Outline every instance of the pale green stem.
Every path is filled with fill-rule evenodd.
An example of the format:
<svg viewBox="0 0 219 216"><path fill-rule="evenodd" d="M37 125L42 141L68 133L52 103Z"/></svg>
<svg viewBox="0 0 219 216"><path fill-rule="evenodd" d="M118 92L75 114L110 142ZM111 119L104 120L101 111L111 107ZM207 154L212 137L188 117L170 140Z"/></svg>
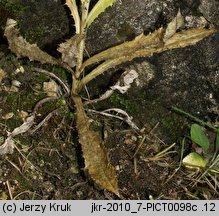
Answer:
<svg viewBox="0 0 219 216"><path fill-rule="evenodd" d="M172 107L172 110L188 117L192 119L201 125L204 125L202 126L207 127L215 131L216 133L217 131L218 133L219 129L215 127L211 124L207 122L202 121L202 120L197 117L195 117L195 116L180 109L176 107Z"/></svg>
<svg viewBox="0 0 219 216"><path fill-rule="evenodd" d="M79 83L78 87L77 92L80 92L83 87L92 80L98 76L102 74L109 69L118 65L125 61L126 61L127 57L123 57L119 58L106 61L97 67L82 79Z"/></svg>

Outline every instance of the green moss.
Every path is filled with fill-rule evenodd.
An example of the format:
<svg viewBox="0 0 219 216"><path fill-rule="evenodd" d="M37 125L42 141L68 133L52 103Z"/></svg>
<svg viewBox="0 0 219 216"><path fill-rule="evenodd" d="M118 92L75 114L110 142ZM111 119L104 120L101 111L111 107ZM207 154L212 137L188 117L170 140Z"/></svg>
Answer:
<svg viewBox="0 0 219 216"><path fill-rule="evenodd" d="M67 80L71 80L71 74L66 70L62 68L55 66L53 66L52 71L52 72L56 74L62 79L65 81Z"/></svg>
<svg viewBox="0 0 219 216"><path fill-rule="evenodd" d="M33 186L32 182L27 179L28 178L21 175L15 175L14 177L19 183L23 183L20 185L20 188L23 188L23 190L32 190L34 185Z"/></svg>
<svg viewBox="0 0 219 216"><path fill-rule="evenodd" d="M131 25L129 23L125 22L120 26L119 30L118 28L117 36L120 38L127 40L132 40L135 36L135 31Z"/></svg>
<svg viewBox="0 0 219 216"><path fill-rule="evenodd" d="M21 4L19 0L0 0L0 3L1 7L2 7L9 12L15 14L19 12L24 9L23 5Z"/></svg>
<svg viewBox="0 0 219 216"><path fill-rule="evenodd" d="M17 98L18 94L15 92L16 93L12 92L8 94L6 99L6 103L12 108L12 112L15 108L16 111L17 105Z"/></svg>
<svg viewBox="0 0 219 216"><path fill-rule="evenodd" d="M167 130L170 135L174 140L178 139L182 130L182 126L184 125L184 121L175 114L172 113L171 115L167 115L163 116L162 121L162 123Z"/></svg>
<svg viewBox="0 0 219 216"><path fill-rule="evenodd" d="M109 100L112 105L112 106L123 109L127 112L132 113L136 112L137 108L136 104L135 104L128 98L126 97L128 96L115 92L111 95L111 96Z"/></svg>
<svg viewBox="0 0 219 216"><path fill-rule="evenodd" d="M40 73L38 74L35 76L34 76L33 80L37 82L38 83L42 83L48 80L48 76L47 76L44 74Z"/></svg>
<svg viewBox="0 0 219 216"><path fill-rule="evenodd" d="M47 31L47 27L43 26L39 26L33 29L27 29L29 30L25 31L25 33L24 37L31 43L36 43L38 39L39 38L43 36L46 32Z"/></svg>
<svg viewBox="0 0 219 216"><path fill-rule="evenodd" d="M65 115L68 120L74 120L75 118L75 114L72 112L68 110L66 110Z"/></svg>
<svg viewBox="0 0 219 216"><path fill-rule="evenodd" d="M33 94L33 92L31 92L28 94L18 94L17 92L13 93L13 92L7 95L6 102L7 106L11 107L11 111L14 112L15 112L19 109L20 110L27 110L33 107L37 101L38 101L44 97L44 95L43 94L37 95Z"/></svg>
<svg viewBox="0 0 219 216"><path fill-rule="evenodd" d="M36 95L32 93L34 92L30 92L30 93L25 96L26 95L22 95L21 98L22 103L21 104L23 110L26 110L34 107L37 102L41 99L45 97L44 96L43 94Z"/></svg>

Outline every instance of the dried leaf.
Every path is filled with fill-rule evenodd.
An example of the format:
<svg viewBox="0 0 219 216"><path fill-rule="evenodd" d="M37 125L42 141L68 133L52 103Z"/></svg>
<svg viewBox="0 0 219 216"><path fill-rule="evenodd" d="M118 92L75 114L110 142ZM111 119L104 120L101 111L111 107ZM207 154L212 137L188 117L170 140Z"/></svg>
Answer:
<svg viewBox="0 0 219 216"><path fill-rule="evenodd" d="M12 112L8 112L10 113L6 113L6 114L2 116L2 119L6 120L11 119L14 115L14 113Z"/></svg>
<svg viewBox="0 0 219 216"><path fill-rule="evenodd" d="M11 154L13 153L14 146L14 142L11 136L10 135L0 147L0 155Z"/></svg>
<svg viewBox="0 0 219 216"><path fill-rule="evenodd" d="M87 20L87 27L89 27L96 18L108 7L113 5L116 1L117 0L99 0L96 4L92 9L89 14Z"/></svg>
<svg viewBox="0 0 219 216"><path fill-rule="evenodd" d="M132 121L133 117L128 115L128 113L121 109L117 108L110 108L112 109L108 109L101 112L89 110L90 111L101 114L102 115L103 115L119 119L126 122L129 126L135 130L140 131L140 130L136 124ZM109 113L111 112L116 112L116 114L114 115ZM122 116L124 117L121 117Z"/></svg>
<svg viewBox="0 0 219 216"><path fill-rule="evenodd" d="M108 98L112 95L115 90L119 90L122 94L126 93L129 88L130 88L132 83L138 78L138 74L135 70L131 69L133 70L128 70L124 72L123 73L120 77L118 81L112 86L103 94L99 96L99 98L91 100L89 100L83 103L85 105L100 101L104 100Z"/></svg>
<svg viewBox="0 0 219 216"><path fill-rule="evenodd" d="M13 86L7 87L9 86L0 86L0 91L13 92L18 92L19 90L20 89L16 87L12 85Z"/></svg>
<svg viewBox="0 0 219 216"><path fill-rule="evenodd" d="M177 48L181 48L195 44L206 37L216 32L216 29L212 28L213 29L194 28L193 28L179 32L175 34L165 42L164 49L164 50Z"/></svg>
<svg viewBox="0 0 219 216"><path fill-rule="evenodd" d="M25 122L23 124L16 128L10 133L9 133L8 137L9 136L13 137L19 134L27 132L33 125L34 123L35 115L31 115L31 116L27 118Z"/></svg>
<svg viewBox="0 0 219 216"><path fill-rule="evenodd" d="M144 35L143 33L136 37L134 40L126 42L103 51L93 56L84 62L82 66L84 68L89 65L98 62L105 60L116 59L120 57L128 56L133 54L136 51L144 49L149 49L159 47L163 44L163 41L162 41L164 33L165 32L163 28L161 28L148 35Z"/></svg>
<svg viewBox="0 0 219 216"><path fill-rule="evenodd" d="M78 45L82 39L82 36L77 34L75 35L65 42L60 44L58 49L57 49L62 55L62 61L66 63L72 68L76 65L76 61L78 56Z"/></svg>
<svg viewBox="0 0 219 216"><path fill-rule="evenodd" d="M138 74L135 70L131 70L129 71L125 71L125 72L120 78L120 82L117 84L111 87L109 87L113 90L117 89L119 92L123 94L126 93L131 86L131 85L134 81L134 80L138 78Z"/></svg>
<svg viewBox="0 0 219 216"><path fill-rule="evenodd" d="M174 35L178 29L184 26L184 19L182 15L181 14L180 10L179 10L175 18L169 23L165 32L164 38L164 42L165 41Z"/></svg>
<svg viewBox="0 0 219 216"><path fill-rule="evenodd" d="M93 131L90 127L90 123L89 119L85 113L81 99L81 98L77 97L73 97L76 107L76 117L77 115L76 124L78 132L79 140L82 147L83 155L85 162L85 167L88 171L89 174L93 180L104 188L118 195L117 180L116 173L114 168L108 161L107 154L106 150L103 145L103 141L98 133Z"/></svg>
<svg viewBox="0 0 219 216"><path fill-rule="evenodd" d="M30 129L34 123L35 116L34 114L32 115L26 119L26 120L23 124L16 128L11 132L8 132L8 136L6 140L4 142L0 147L0 155L9 154L7 153L11 154L13 153L14 145L13 137L19 134L24 133Z"/></svg>
<svg viewBox="0 0 219 216"><path fill-rule="evenodd" d="M214 28L210 29L201 29L197 28L185 30L180 32L176 33L164 43L163 38L163 28L161 28L156 31L152 33L147 36L141 35L136 38L132 41L123 43L123 44L108 49L96 55L85 61L81 68L83 68L93 63L105 60L105 61L84 77L80 82L78 86L77 92L80 92L83 87L89 82L109 69L114 67L125 62L127 62L139 57L148 57L156 53L160 53L170 49L181 48L195 44L204 38L212 34L216 31Z"/></svg>
<svg viewBox="0 0 219 216"><path fill-rule="evenodd" d="M8 19L6 25L5 31L4 34L7 38L9 45L10 50L16 54L18 58L24 57L28 57L32 62L32 60L39 61L42 63L55 64L59 64L58 60L57 60L45 52L44 52L35 44L31 44L24 39L19 33L19 31L16 27L17 23L16 21L12 19Z"/></svg>

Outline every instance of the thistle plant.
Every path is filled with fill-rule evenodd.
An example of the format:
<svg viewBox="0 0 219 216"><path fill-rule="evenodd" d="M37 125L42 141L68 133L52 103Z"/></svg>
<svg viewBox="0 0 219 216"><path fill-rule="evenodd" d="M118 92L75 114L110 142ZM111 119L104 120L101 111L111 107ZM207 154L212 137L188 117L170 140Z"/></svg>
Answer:
<svg viewBox="0 0 219 216"><path fill-rule="evenodd" d="M117 0L99 0L90 10L90 0L82 0L78 3L74 0L66 0L66 4L69 8L74 21L75 33L69 40L59 45L58 51L62 54L61 59L56 59L38 48L36 44L29 44L19 33L19 31L16 27L16 21L9 19L6 25L5 34L8 40L10 49L19 57L27 57L31 60L39 61L44 63L61 66L69 71L72 77L72 86L69 96L71 103L75 105L76 122L75 122L78 134L79 142L81 146L86 168L92 179L98 184L104 188L118 195L119 195L116 172L114 168L109 162L107 157L107 153L100 135L92 130L89 119L84 109L83 101L80 95L86 84L109 69L139 57L147 57L170 49L181 48L194 44L206 37L215 32L215 29L202 29L196 28L184 30L176 33L183 23L183 18L179 11L176 17L168 24L167 28L160 28L156 30L148 35L140 34L135 39L110 48L86 59L85 54L87 29L91 26L95 19L107 8L114 4ZM97 65L94 69L89 72L86 68L93 64Z"/></svg>

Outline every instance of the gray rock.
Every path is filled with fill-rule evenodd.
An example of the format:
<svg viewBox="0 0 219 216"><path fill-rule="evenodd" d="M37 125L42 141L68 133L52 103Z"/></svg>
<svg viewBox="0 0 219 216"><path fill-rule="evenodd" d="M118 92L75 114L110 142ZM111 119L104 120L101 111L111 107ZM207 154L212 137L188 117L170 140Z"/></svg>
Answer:
<svg viewBox="0 0 219 216"><path fill-rule="evenodd" d="M130 0L120 1L118 0L113 6L109 8L97 18L88 30L87 45L86 47L89 53L92 54L128 40L132 40L136 36L143 32L148 33L170 21L176 14L178 10L174 5L174 1L170 0L154 1L156 0Z"/></svg>
<svg viewBox="0 0 219 216"><path fill-rule="evenodd" d="M217 0L200 0L199 10L204 16L207 20L213 23L217 26L219 25L219 1Z"/></svg>
<svg viewBox="0 0 219 216"><path fill-rule="evenodd" d="M145 88L143 89L146 99L138 102L143 107L153 103L154 107L149 105L149 109L155 109L156 106L160 107L178 106L185 110L194 114L203 115L209 112L217 99L218 85L218 60L219 46L217 42L219 36L216 34L205 39L194 46L188 47L183 49L171 50L148 59L154 66L154 78L149 83L145 83ZM87 49L91 54L127 40L131 39L142 32L148 32L156 28L160 25L165 25L172 20L180 7L185 20L185 28L204 27L211 25L201 14L196 14L199 8L199 4L192 1L155 1L125 0L127 1L117 2L113 7L108 9L105 13L101 14L88 31ZM135 90L129 91L130 100L138 100ZM215 4L208 4L212 9ZM132 64L140 61L135 59ZM215 8L215 12L211 14L216 14L217 8ZM141 59L139 65L142 61L146 60Z"/></svg>
<svg viewBox="0 0 219 216"><path fill-rule="evenodd" d="M50 47L51 51L59 43L61 39L69 33L69 28L72 28L69 25L69 20L65 9L63 4L62 4L61 0L30 0L32 1L26 0L20 0L20 3L25 7L18 16L19 23L21 32L28 41L33 43L37 43L39 47Z"/></svg>

